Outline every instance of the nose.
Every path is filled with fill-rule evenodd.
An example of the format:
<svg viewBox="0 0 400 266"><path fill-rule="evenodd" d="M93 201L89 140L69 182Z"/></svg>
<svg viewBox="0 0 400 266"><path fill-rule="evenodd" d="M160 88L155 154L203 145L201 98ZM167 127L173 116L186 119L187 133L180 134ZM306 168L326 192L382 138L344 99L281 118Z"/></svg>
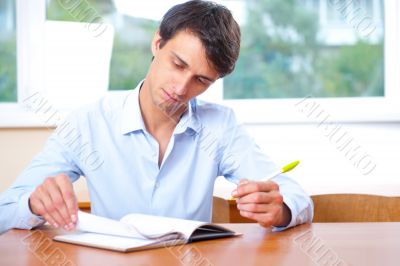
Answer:
<svg viewBox="0 0 400 266"><path fill-rule="evenodd" d="M178 82L176 84L174 92L179 98L181 98L186 95L187 92L189 87L189 83L190 83L191 78L188 74L188 76L182 76Z"/></svg>

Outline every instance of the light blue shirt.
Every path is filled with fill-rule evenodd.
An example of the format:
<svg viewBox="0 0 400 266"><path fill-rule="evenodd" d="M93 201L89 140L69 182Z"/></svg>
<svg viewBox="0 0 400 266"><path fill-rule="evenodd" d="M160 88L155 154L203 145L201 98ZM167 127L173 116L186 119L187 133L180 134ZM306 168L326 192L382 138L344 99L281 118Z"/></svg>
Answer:
<svg viewBox="0 0 400 266"><path fill-rule="evenodd" d="M263 153L246 131L237 121L232 110L226 107L193 99L189 103L188 108L175 128L166 150L162 163L158 166L159 150L158 142L146 131L141 114L138 97L139 85L135 90L107 95L99 101L72 113L57 129L51 136L42 152L38 154L10 188L0 195L0 232L12 228L29 229L45 222L42 218L32 214L28 206L28 200L35 187L42 183L46 177L64 173L70 177L71 181L76 181L81 175L86 178L91 203L92 213L114 219L118 219L129 213L141 213L205 221L211 221L213 188L216 176L223 176L236 184L240 178L259 180L279 168ZM311 222L313 214L313 206L310 198L299 185L287 176L282 175L273 179L279 186L285 202L292 212L292 219L288 227L307 222Z"/></svg>

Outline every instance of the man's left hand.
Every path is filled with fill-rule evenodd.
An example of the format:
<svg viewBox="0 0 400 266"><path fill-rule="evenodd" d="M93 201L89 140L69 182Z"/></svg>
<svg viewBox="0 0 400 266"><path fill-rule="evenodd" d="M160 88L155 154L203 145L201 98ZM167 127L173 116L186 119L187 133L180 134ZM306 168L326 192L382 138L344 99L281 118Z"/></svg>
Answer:
<svg viewBox="0 0 400 266"><path fill-rule="evenodd" d="M261 226L265 227L276 226L274 227L286 226L291 222L291 211L283 201L283 198L279 191L279 185L272 181L249 181L245 179L241 179L237 188L232 192L232 196L236 198L237 206L241 216L257 221Z"/></svg>

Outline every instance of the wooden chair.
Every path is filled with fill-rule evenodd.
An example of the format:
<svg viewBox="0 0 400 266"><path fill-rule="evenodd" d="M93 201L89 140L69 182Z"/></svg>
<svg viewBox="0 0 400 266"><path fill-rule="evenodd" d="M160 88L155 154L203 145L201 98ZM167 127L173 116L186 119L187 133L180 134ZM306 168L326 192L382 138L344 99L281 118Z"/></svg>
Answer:
<svg viewBox="0 0 400 266"><path fill-rule="evenodd" d="M315 195L311 196L314 203L314 217L313 222L400 222L400 197L391 197L374 195L360 194L327 194L325 195Z"/></svg>
<svg viewBox="0 0 400 266"><path fill-rule="evenodd" d="M400 197L391 197L374 195L358 194L327 194L325 195L315 195L311 196L314 203L314 215L313 222L400 222ZM235 201L214 197L213 204L213 222L222 223L249 223L255 221L240 216L239 211L237 210Z"/></svg>
<svg viewBox="0 0 400 266"><path fill-rule="evenodd" d="M217 223L253 223L256 221L241 216L240 213L237 208L235 200L229 200L214 196L213 201L212 222Z"/></svg>
<svg viewBox="0 0 400 266"><path fill-rule="evenodd" d="M400 197L392 197L361 194L327 194L325 195L315 195L311 196L314 203L314 215L313 222L396 222L400 222ZM241 216L237 208L235 200L229 200L213 196L213 203L212 222L217 223L254 223L254 221ZM90 202L79 202L79 208L84 211L90 212Z"/></svg>
<svg viewBox="0 0 400 266"><path fill-rule="evenodd" d="M78 208L83 211L89 213L91 212L91 205L89 201L86 201L82 202L78 202Z"/></svg>

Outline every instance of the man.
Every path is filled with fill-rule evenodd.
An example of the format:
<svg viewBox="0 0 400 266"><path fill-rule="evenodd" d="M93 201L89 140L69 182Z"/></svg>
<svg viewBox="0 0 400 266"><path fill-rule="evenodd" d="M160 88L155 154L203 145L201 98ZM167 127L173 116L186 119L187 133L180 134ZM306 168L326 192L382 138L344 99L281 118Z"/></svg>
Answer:
<svg viewBox="0 0 400 266"><path fill-rule="evenodd" d="M91 201L91 207L94 214L116 219L133 212L207 221L211 220L212 195L215 178L221 175L239 186L231 193L237 200L237 206L242 216L252 219L266 227L272 226L277 230L312 221L313 209L311 200L295 182L285 175L269 181L257 181L277 169L276 165L262 152L236 120L232 111L224 106L198 101L196 97L208 89L213 82L233 71L240 50L240 30L229 10L222 6L206 1L190 1L171 8L165 15L151 45L153 58L146 76L136 89L122 94L106 96L98 102L71 114L67 120L49 139L44 149L18 178L11 188L2 194L0 200L0 218L1 230L12 228L32 228L46 221L57 228L73 229L77 221L77 201L71 184L81 176L86 178Z"/></svg>

